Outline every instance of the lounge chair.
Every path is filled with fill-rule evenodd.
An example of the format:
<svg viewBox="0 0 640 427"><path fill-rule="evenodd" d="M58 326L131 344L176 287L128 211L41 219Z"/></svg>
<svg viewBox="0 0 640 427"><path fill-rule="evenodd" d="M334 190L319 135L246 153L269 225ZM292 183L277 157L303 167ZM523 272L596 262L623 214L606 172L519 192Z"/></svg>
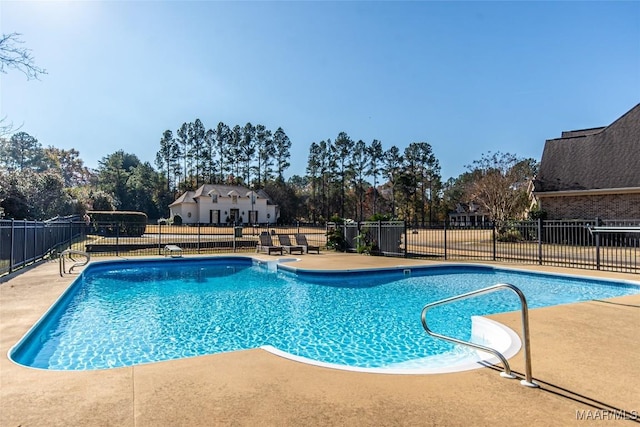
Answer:
<svg viewBox="0 0 640 427"><path fill-rule="evenodd" d="M267 252L270 256L274 252L279 252L281 256L283 253L283 247L274 245L270 235L266 233L262 233L259 237L260 241L256 249L259 252Z"/></svg>
<svg viewBox="0 0 640 427"><path fill-rule="evenodd" d="M307 253L311 252L309 251L314 251L319 254L320 247L318 246L309 245L307 241L306 236L303 234L296 234L295 236L296 244L304 247Z"/></svg>
<svg viewBox="0 0 640 427"><path fill-rule="evenodd" d="M304 247L300 245L293 245L290 239L289 235L282 234L278 234L278 239L281 246L290 254L294 252L298 252L301 254L305 253L304 252Z"/></svg>
<svg viewBox="0 0 640 427"><path fill-rule="evenodd" d="M177 258L182 257L182 248L176 245L173 245L169 244L171 245L166 245L164 248L164 254L166 258L166 256L170 256L173 258Z"/></svg>

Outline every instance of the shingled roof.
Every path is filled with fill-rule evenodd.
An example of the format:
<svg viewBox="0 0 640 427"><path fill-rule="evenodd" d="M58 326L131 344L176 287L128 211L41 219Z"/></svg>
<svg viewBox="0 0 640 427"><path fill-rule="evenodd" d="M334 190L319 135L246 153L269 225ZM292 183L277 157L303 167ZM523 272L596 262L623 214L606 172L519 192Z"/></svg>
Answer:
<svg viewBox="0 0 640 427"><path fill-rule="evenodd" d="M235 185L205 184L194 191L187 191L172 203L168 206L170 207L184 203L196 203L196 198L206 196L213 190L216 190L219 195L226 196L233 191L237 192L240 197L247 197L248 193L252 191L248 188L243 186ZM270 205L275 204L269 196L264 190L260 189L255 191L257 197L267 199L267 204Z"/></svg>
<svg viewBox="0 0 640 427"><path fill-rule="evenodd" d="M561 138L547 140L545 144L538 175L534 183L536 193L559 191L633 188L640 188L640 103L610 125L605 127L564 132Z"/></svg>

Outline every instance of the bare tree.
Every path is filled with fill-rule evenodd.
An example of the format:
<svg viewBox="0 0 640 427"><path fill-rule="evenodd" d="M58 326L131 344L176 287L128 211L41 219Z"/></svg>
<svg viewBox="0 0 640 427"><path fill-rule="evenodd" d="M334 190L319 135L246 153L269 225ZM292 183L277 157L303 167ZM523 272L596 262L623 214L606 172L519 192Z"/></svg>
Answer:
<svg viewBox="0 0 640 427"><path fill-rule="evenodd" d="M47 74L46 70L35 65L34 60L31 54L31 50L22 46L23 42L20 38L21 34L15 33L3 34L0 38L0 72L6 74L9 69L14 69L22 72L26 76L28 80L33 79L38 79L41 74ZM7 121L7 116L0 118L0 136L7 135L20 128L14 129L13 123Z"/></svg>
<svg viewBox="0 0 640 427"><path fill-rule="evenodd" d="M40 74L47 74L46 70L35 65L34 60L31 54L31 50L20 46L24 43L20 38L21 34L15 33L3 34L0 40L0 72L7 74L7 69L15 69L24 73L28 79L38 79Z"/></svg>
<svg viewBox="0 0 640 427"><path fill-rule="evenodd" d="M489 152L467 167L474 177L467 190L467 200L480 203L488 211L499 228L506 220L518 218L523 215L529 203L527 185L537 171L537 162L533 159L523 159L509 153L493 153Z"/></svg>

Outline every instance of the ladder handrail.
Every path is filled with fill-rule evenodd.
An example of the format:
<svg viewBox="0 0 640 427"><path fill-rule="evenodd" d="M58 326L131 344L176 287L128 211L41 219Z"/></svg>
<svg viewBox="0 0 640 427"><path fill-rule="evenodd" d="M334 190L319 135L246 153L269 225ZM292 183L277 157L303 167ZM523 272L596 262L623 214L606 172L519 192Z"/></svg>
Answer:
<svg viewBox="0 0 640 427"><path fill-rule="evenodd" d="M425 305L421 313L421 319L423 327L428 334L435 337L490 353L498 357L504 366L504 371L501 376L509 378L516 378L511 372L509 364L505 357L498 351L492 348L467 341L461 340L433 332L428 326L426 316L429 309L455 301L462 300L476 296L493 292L504 289L509 289L518 295L521 305L523 336L523 344L525 355L525 379L521 381L521 384L531 387L539 387L533 382L531 370L530 340L529 331L528 306L524 295L521 290L513 285L505 283L500 283L482 289L451 297Z"/></svg>
<svg viewBox="0 0 640 427"><path fill-rule="evenodd" d="M587 228L590 234L599 233L640 233L640 227L636 226L592 226L588 225Z"/></svg>
<svg viewBox="0 0 640 427"><path fill-rule="evenodd" d="M59 255L59 271L61 278L66 272L65 255L69 257L70 260L74 262L74 263L69 269L68 273L71 273L74 268L87 265L90 260L90 255L86 252L68 249L63 251ZM79 261L74 258L73 255L77 255L84 256L86 259L83 261Z"/></svg>

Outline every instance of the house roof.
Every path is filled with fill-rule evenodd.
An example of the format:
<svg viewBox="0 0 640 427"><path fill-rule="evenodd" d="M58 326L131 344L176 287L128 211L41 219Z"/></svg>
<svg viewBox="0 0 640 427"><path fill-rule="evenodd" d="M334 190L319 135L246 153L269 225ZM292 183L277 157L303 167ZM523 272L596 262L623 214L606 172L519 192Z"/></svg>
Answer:
<svg viewBox="0 0 640 427"><path fill-rule="evenodd" d="M186 203L191 203L195 204L196 202L194 199L195 192L191 191L187 191L180 196L172 203L168 206L170 207L181 204Z"/></svg>
<svg viewBox="0 0 640 427"><path fill-rule="evenodd" d="M559 191L627 188L640 186L640 103L608 126L604 127L563 132L561 138L546 140L538 174L534 183L536 193Z"/></svg>
<svg viewBox="0 0 640 427"><path fill-rule="evenodd" d="M239 195L241 197L248 197L253 190L243 186L235 185L205 184L194 191L188 191L184 193L168 206L171 207L183 203L196 203L196 199L200 197L208 197L213 192L225 197L232 193ZM258 198L263 198L267 200L267 204L274 204L268 195L262 190L255 191Z"/></svg>

